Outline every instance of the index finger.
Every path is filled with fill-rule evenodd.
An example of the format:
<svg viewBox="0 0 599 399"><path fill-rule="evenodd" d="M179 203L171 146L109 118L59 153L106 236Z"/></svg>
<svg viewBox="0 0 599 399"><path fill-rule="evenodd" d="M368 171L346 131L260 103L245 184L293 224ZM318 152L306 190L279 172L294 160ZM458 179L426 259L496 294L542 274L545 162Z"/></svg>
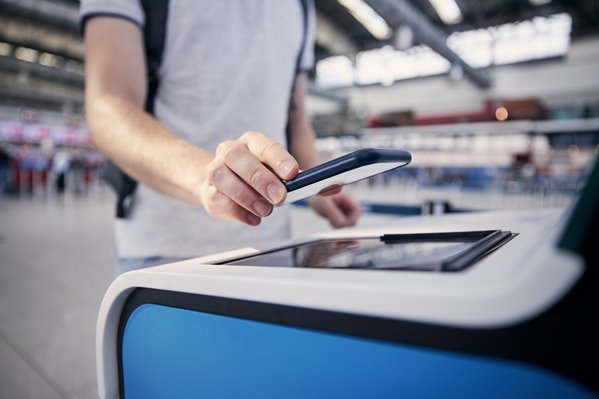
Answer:
<svg viewBox="0 0 599 399"><path fill-rule="evenodd" d="M279 143L271 139L265 135L257 132L246 132L240 137L240 141L245 144L252 154L261 162L266 165L276 174L283 179L290 179L296 176L299 171L299 165L293 156Z"/></svg>

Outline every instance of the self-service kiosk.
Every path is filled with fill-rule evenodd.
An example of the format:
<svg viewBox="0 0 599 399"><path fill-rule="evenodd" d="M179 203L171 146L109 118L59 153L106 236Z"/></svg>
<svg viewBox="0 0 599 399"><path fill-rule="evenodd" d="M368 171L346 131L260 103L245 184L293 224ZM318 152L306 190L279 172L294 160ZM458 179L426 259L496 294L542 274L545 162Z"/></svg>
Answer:
<svg viewBox="0 0 599 399"><path fill-rule="evenodd" d="M101 306L97 327L97 357L99 390L101 398L278 398L523 397L598 398L596 303L597 299L596 255L590 238L597 222L597 184L589 185L573 209L486 212L427 217L409 217L377 228L340 230L275 244L267 244L123 274L109 288ZM590 179L597 181L597 168Z"/></svg>

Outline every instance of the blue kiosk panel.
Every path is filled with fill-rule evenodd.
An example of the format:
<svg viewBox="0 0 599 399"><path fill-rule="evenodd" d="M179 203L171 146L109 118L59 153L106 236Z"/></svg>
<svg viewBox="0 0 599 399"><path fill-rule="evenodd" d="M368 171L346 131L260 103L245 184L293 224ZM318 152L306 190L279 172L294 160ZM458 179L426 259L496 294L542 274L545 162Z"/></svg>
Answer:
<svg viewBox="0 0 599 399"><path fill-rule="evenodd" d="M122 380L124 397L128 399L177 398L233 398L248 397L271 398L385 398L415 397L448 398L481 397L490 398L522 397L565 398L594 398L595 394L575 382L550 371L516 362L475 356L281 325L153 304L144 304L135 309L127 321L122 338Z"/></svg>

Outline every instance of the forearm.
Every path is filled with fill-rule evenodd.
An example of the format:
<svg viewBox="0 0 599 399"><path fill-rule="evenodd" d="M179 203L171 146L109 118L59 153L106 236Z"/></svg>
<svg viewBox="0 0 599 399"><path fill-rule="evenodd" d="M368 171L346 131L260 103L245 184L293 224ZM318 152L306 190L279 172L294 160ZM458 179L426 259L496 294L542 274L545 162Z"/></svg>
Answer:
<svg viewBox="0 0 599 399"><path fill-rule="evenodd" d="M301 169L305 170L320 163L320 159L315 147L315 135L312 127L308 120L301 120L294 123L291 128L290 143L290 152L296 159Z"/></svg>
<svg viewBox="0 0 599 399"><path fill-rule="evenodd" d="M289 140L290 140L289 147L290 152L297 160L301 169L307 169L321 163L315 147L315 135L312 127L308 119L305 107L305 99L307 88L307 75L301 72L296 78L290 103L289 116L289 125L290 129Z"/></svg>
<svg viewBox="0 0 599 399"><path fill-rule="evenodd" d="M86 104L88 120L96 146L133 178L157 190L177 199L202 206L209 215L224 220L235 220L254 226L271 213L273 205L283 202L286 194L285 188L280 179L291 179L298 173L298 166L295 160L281 145L259 132L244 132L239 138L222 141L216 148L214 154L198 148L176 136L143 110L147 84L142 32L137 25L124 19L107 16L97 16L88 21L85 28L86 64Z"/></svg>
<svg viewBox="0 0 599 399"><path fill-rule="evenodd" d="M85 30L86 62L85 87L87 117L94 141L97 147L133 178L157 190L184 201L197 204L201 202L198 191L199 182L203 180L207 163L212 159L209 154L184 142L168 131L143 109L147 84L142 32L138 26L124 19L99 16L91 19L86 23Z"/></svg>
<svg viewBox="0 0 599 399"><path fill-rule="evenodd" d="M207 164L214 158L211 154L182 140L170 132L132 101L115 95L106 94L93 98L88 98L87 115L95 145L129 175L140 182L168 195L189 203L201 204L200 185L205 178Z"/></svg>

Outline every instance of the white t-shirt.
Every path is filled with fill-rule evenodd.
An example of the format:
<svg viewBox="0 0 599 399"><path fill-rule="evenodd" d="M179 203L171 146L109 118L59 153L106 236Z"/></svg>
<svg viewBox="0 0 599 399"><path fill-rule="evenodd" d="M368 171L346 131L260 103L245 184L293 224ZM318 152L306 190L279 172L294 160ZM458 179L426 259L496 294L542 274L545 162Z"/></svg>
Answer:
<svg viewBox="0 0 599 399"><path fill-rule="evenodd" d="M159 70L160 82L154 106L155 117L169 130L197 146L213 152L221 141L237 138L246 131L259 131L284 144L290 94L304 32L304 18L300 0L175 0L169 4L163 61ZM225 222L212 218L201 208L180 202L140 184L135 192L135 203L129 218L116 220L117 251L120 257L193 257L268 241L286 239L289 235L288 207L276 208L271 216L264 218L259 227L249 227L233 221ZM144 27L144 13L138 0L81 0L81 20L98 15L112 15L124 18ZM314 6L308 2L308 36L300 65L301 69L309 69L313 66Z"/></svg>

